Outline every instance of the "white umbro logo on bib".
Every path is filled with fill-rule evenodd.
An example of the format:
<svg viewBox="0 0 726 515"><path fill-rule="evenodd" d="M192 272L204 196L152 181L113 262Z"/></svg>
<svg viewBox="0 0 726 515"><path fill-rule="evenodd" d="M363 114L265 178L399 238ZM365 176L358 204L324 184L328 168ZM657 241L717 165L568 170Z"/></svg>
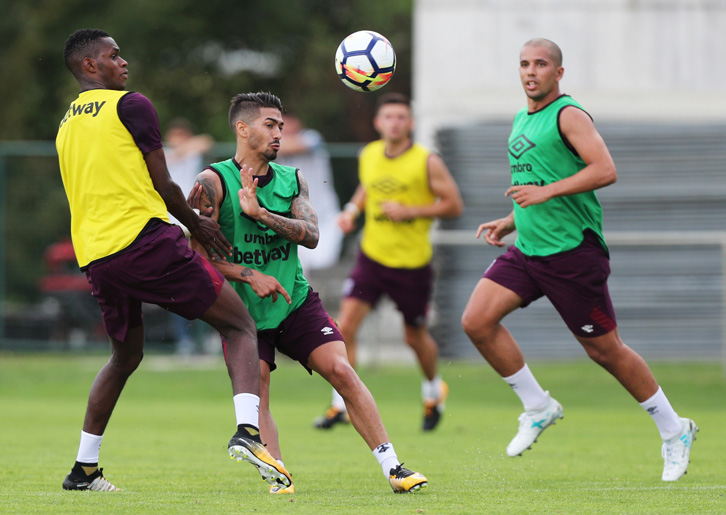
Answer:
<svg viewBox="0 0 726 515"><path fill-rule="evenodd" d="M581 328L584 332L591 333L594 331L594 327L591 325L586 325Z"/></svg>
<svg viewBox="0 0 726 515"><path fill-rule="evenodd" d="M331 327L327 327L327 326L323 328L322 327L321 332L325 335L331 335L333 334L333 330Z"/></svg>

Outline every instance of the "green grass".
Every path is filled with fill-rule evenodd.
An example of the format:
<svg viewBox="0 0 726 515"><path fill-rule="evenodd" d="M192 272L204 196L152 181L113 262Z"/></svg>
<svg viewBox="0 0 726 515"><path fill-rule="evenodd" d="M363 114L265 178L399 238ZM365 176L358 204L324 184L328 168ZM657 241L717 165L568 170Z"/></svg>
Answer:
<svg viewBox="0 0 726 515"><path fill-rule="evenodd" d="M283 513L306 514L371 513L401 514L548 513L578 514L583 513L726 513L726 387L719 364L660 364L652 367L677 411L694 419L701 428L694 450L689 474L675 484L661 483L660 439L650 418L609 375L590 362L530 363L541 382L565 406L565 418L545 433L532 451L517 459L505 457L504 448L515 431L521 406L509 388L483 362L442 364L442 374L452 388L444 421L434 435L420 432L419 375L413 367L386 367L359 371L373 393L400 459L429 478L429 488L413 495L393 495L370 451L349 425L324 432L313 430L311 422L329 403L330 388L317 376L310 378L301 366L285 363L273 374L273 410L278 423L286 466L294 475L297 492L294 496L272 496L252 466L227 459L225 446L234 429L233 407L227 374L219 358L204 367L192 367L165 356L149 356L129 382L106 433L100 460L106 475L123 493L64 492L59 485L74 461L90 382L106 358L98 357L0 354L0 513L144 513Z"/></svg>

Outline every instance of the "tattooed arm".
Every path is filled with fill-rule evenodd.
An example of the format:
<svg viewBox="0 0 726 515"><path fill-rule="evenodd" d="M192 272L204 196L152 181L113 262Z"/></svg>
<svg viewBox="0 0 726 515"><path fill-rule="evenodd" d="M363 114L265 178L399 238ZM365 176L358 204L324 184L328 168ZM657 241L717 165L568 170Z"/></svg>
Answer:
<svg viewBox="0 0 726 515"><path fill-rule="evenodd" d="M257 180L253 178L252 170L243 165L241 171L241 180L243 187L239 192L240 205L247 215L261 222L283 238L291 242L313 249L318 245L319 237L318 217L309 199L309 193L308 186L301 172L297 171L300 188L298 196L293 199L291 207L291 218L284 217L270 212L259 205L256 194Z"/></svg>
<svg viewBox="0 0 726 515"><path fill-rule="evenodd" d="M273 302L277 300L279 294L283 296L289 305L291 301L289 295L276 278L263 274L256 270L230 262L221 258L217 254L212 254L196 240L192 237L190 246L208 260L229 281L247 283L260 298L272 297ZM192 208L199 209L202 216L207 216L218 222L223 193L221 182L217 174L209 170L205 170L197 176L196 182L189 195L187 201Z"/></svg>

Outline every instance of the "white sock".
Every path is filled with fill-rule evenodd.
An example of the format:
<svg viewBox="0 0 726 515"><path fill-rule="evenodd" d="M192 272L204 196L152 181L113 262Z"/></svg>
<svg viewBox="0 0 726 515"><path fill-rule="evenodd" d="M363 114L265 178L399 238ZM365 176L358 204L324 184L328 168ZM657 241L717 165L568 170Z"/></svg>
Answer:
<svg viewBox="0 0 726 515"><path fill-rule="evenodd" d="M441 393L441 381L442 383L441 376L437 375L430 381L426 379L422 380L422 388L421 386L422 397L424 401L431 401L436 402L439 400Z"/></svg>
<svg viewBox="0 0 726 515"><path fill-rule="evenodd" d="M525 411L535 410L543 407L548 402L548 395L541 387L531 372L526 363L523 368L511 376L503 378L512 388L521 400L524 407Z"/></svg>
<svg viewBox="0 0 726 515"><path fill-rule="evenodd" d="M346 413L347 409L344 400L340 394L333 387L332 394L332 400L331 404L333 408Z"/></svg>
<svg viewBox="0 0 726 515"><path fill-rule="evenodd" d="M259 405L260 401L258 396L250 393L242 393L234 396L233 399L235 410L237 425L245 424L254 426L255 428L259 428Z"/></svg>
<svg viewBox="0 0 726 515"><path fill-rule="evenodd" d="M96 464L99 462L100 449L103 437L103 435L95 435L81 431L81 438L77 457L77 461L81 463Z"/></svg>
<svg viewBox="0 0 726 515"><path fill-rule="evenodd" d="M387 480L390 476L390 470L396 467L400 464L392 444L390 442L386 443L383 443L378 446L372 451L382 468L382 472Z"/></svg>
<svg viewBox="0 0 726 515"><path fill-rule="evenodd" d="M670 403L661 388L659 387L656 393L650 398L639 404L650 414L658 429L663 440L667 440L677 435L681 432L682 428L681 420L673 409Z"/></svg>

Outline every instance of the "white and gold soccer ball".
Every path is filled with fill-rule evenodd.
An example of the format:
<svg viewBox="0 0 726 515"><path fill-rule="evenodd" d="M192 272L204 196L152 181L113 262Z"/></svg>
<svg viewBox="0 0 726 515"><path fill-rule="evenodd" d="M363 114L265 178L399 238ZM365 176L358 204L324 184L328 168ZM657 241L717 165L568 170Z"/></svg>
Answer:
<svg viewBox="0 0 726 515"><path fill-rule="evenodd" d="M379 33L368 30L363 30L351 34L342 41L336 50L335 59L335 66L336 72L343 83L352 89L363 92L375 91L389 82L395 72L396 64L396 56L393 48L388 40Z"/></svg>

